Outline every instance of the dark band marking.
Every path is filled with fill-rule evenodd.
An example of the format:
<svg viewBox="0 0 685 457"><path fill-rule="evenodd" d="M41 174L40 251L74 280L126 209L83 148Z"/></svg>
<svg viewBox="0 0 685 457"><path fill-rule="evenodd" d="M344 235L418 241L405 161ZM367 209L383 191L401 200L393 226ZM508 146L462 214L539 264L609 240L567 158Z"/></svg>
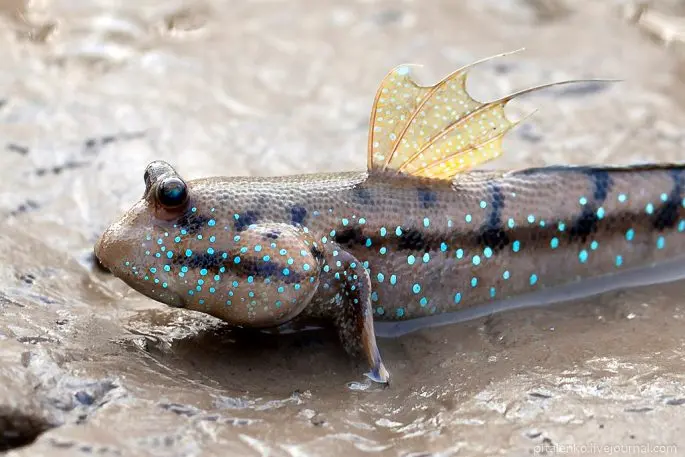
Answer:
<svg viewBox="0 0 685 457"><path fill-rule="evenodd" d="M672 170L670 174L674 182L673 188L665 202L657 208L651 220L653 228L661 232L668 228L673 228L679 220L680 212L683 196L683 177L682 170Z"/></svg>
<svg viewBox="0 0 685 457"><path fill-rule="evenodd" d="M193 212L189 209L178 219L176 224L177 228L184 230L191 235L196 235L202 231L202 227L206 225L211 218L202 215L197 213L198 212Z"/></svg>
<svg viewBox="0 0 685 457"><path fill-rule="evenodd" d="M585 168L583 172L589 177L593 184L592 201L588 201L583 207L581 213L576 219L570 229L569 234L571 241L579 240L585 242L589 236L597 232L600 218L597 214L597 210L605 201L613 185L613 180L606 169L592 168Z"/></svg>
<svg viewBox="0 0 685 457"><path fill-rule="evenodd" d="M418 196L418 200L422 207L422 208L427 209L435 207L437 203L438 199L437 193L429 188L419 187L417 190Z"/></svg>
<svg viewBox="0 0 685 457"><path fill-rule="evenodd" d="M426 238L421 231L411 228L403 228L402 233L398 238L398 249L403 250L423 251L427 252L431 250L431 243L427 242Z"/></svg>
<svg viewBox="0 0 685 457"><path fill-rule="evenodd" d="M350 245L361 244L365 243L366 238L363 235L361 227L349 227L347 228L343 228L335 232L337 233L332 237L334 241L341 245Z"/></svg>
<svg viewBox="0 0 685 457"><path fill-rule="evenodd" d="M272 278L289 284L303 281L304 277L296 272L290 270L288 275L283 274L283 270L288 266L274 261L265 261L262 259L255 259L244 256L240 256L240 262L236 264L234 260L236 256L229 253L224 259L224 252L216 252L212 254L206 253L194 253L189 257L176 257L171 263L179 267L185 266L194 271L201 269L207 269L212 275L219 274L219 269L223 266L228 271L243 277L251 276L263 278Z"/></svg>
<svg viewBox="0 0 685 457"><path fill-rule="evenodd" d="M258 212L249 210L241 214L237 214L237 218L234 223L236 231L240 232L244 230L251 225L256 224L260 216Z"/></svg>
<svg viewBox="0 0 685 457"><path fill-rule="evenodd" d="M598 207L602 205L606 199L613 185L613 181L610 176L608 171L604 169L594 168L589 168L585 170L585 174L593 181L594 189L593 194L594 204Z"/></svg>
<svg viewBox="0 0 685 457"><path fill-rule="evenodd" d="M597 232L599 219L593 207L585 206L580 215L574 222L569 232L569 237L572 242L578 240L585 242L589 236Z"/></svg>
<svg viewBox="0 0 685 457"><path fill-rule="evenodd" d="M303 225L305 219L307 215L307 209L299 205L294 205L291 209L291 220L293 225Z"/></svg>
<svg viewBox="0 0 685 457"><path fill-rule="evenodd" d="M481 231L477 238L477 243L484 248L489 247L496 251L500 250L509 244L510 240L506 232L503 227L501 215L504 205L505 197L499 184L492 182L488 184L491 194L491 207L492 209L486 222L481 228Z"/></svg>
<svg viewBox="0 0 685 457"><path fill-rule="evenodd" d="M373 201L370 190L362 185L359 185L353 188L353 194L357 202L362 205L373 205Z"/></svg>

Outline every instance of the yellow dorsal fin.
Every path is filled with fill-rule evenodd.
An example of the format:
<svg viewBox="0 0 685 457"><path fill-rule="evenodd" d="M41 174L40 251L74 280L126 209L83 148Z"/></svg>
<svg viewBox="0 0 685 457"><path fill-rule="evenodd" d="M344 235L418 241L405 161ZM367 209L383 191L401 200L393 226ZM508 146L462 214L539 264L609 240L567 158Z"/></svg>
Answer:
<svg viewBox="0 0 685 457"><path fill-rule="evenodd" d="M396 67L384 78L377 92L372 108L368 144L368 170L387 171L431 178L450 179L457 174L491 160L502 154L502 139L507 132L525 119L514 122L507 119L504 110L507 103L518 96L551 86L570 83L607 80L579 80L556 82L526 89L491 102L481 103L470 96L465 88L468 70L478 64L510 53L490 57L468 65L452 73L433 86L420 86L411 77L408 64Z"/></svg>

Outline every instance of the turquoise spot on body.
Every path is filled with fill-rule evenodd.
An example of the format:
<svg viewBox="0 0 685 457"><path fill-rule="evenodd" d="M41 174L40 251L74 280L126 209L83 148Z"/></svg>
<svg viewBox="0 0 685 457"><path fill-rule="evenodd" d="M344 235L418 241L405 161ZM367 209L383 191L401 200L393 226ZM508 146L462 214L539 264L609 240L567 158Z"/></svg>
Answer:
<svg viewBox="0 0 685 457"><path fill-rule="evenodd" d="M588 259L589 254L588 254L587 250L581 250L578 255L580 263L586 263Z"/></svg>
<svg viewBox="0 0 685 457"><path fill-rule="evenodd" d="M627 241L632 241L634 238L635 234L635 230L633 229L628 229L625 236Z"/></svg>
<svg viewBox="0 0 685 457"><path fill-rule="evenodd" d="M529 277L529 282L531 286L536 284L538 280L538 276L535 274L531 274L530 279Z"/></svg>

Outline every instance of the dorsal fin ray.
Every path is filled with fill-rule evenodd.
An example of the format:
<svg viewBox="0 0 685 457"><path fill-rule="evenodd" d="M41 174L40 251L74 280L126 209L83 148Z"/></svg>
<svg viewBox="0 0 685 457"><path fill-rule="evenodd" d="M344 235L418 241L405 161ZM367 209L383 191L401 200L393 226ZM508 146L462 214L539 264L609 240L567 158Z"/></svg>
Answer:
<svg viewBox="0 0 685 457"><path fill-rule="evenodd" d="M368 144L368 167L370 171L384 171L449 180L458 174L502 155L502 139L506 133L528 117L515 122L509 120L503 110L508 102L519 96L556 85L594 81L604 82L610 80L574 80L551 83L525 89L490 102L482 103L471 97L466 90L467 72L477 64L518 51L514 51L489 57L468 65L452 73L433 86L420 86L412 79L407 65L398 66L384 78L376 94L371 114Z"/></svg>

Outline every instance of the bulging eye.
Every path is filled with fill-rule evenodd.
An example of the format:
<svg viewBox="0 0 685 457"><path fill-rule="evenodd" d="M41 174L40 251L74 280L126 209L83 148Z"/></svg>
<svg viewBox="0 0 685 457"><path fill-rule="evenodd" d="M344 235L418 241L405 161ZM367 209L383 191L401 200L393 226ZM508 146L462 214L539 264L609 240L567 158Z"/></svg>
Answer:
<svg viewBox="0 0 685 457"><path fill-rule="evenodd" d="M187 196L187 187L184 181L177 177L170 177L163 180L159 185L157 191L157 198L160 204L168 208L172 208L177 207L186 202Z"/></svg>

